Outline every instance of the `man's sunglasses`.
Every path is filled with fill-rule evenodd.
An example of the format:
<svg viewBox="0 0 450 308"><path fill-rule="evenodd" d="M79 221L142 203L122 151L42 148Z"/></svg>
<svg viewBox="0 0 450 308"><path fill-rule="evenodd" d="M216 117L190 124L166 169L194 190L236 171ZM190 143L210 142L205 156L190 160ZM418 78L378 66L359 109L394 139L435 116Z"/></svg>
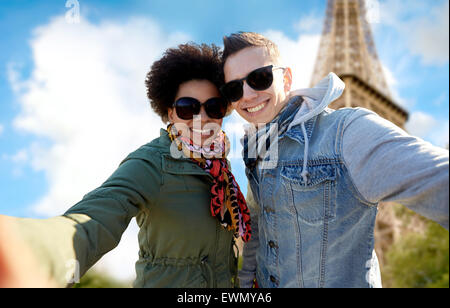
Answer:
<svg viewBox="0 0 450 308"><path fill-rule="evenodd" d="M205 112L210 118L217 119L222 119L226 114L228 106L228 102L223 98L219 97L215 97L208 99L205 103L201 104L197 99L190 97L182 97L177 100L173 105L174 106L178 117L184 120L189 120L193 119L193 116L199 114L202 106L205 108Z"/></svg>
<svg viewBox="0 0 450 308"><path fill-rule="evenodd" d="M220 88L221 93L227 100L231 102L235 102L239 100L243 97L243 83L244 81L253 89L257 91L262 91L268 89L272 85L273 81L273 69L284 69L286 68L270 65L263 67L259 68L251 72L245 77L241 79L231 81L227 83Z"/></svg>

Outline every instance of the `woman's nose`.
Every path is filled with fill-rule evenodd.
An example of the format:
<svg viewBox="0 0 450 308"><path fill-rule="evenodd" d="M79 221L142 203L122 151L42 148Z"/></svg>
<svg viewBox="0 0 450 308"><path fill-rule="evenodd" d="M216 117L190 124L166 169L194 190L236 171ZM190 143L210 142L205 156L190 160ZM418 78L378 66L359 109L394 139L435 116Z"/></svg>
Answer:
<svg viewBox="0 0 450 308"><path fill-rule="evenodd" d="M202 103L199 114L197 115L199 116L201 121L204 122L206 122L210 120L210 119L207 113L206 112L205 107Z"/></svg>
<svg viewBox="0 0 450 308"><path fill-rule="evenodd" d="M204 106L202 105L198 114L193 116L193 126L198 129L200 129L206 124L210 122L212 122L212 120L208 115L205 110Z"/></svg>

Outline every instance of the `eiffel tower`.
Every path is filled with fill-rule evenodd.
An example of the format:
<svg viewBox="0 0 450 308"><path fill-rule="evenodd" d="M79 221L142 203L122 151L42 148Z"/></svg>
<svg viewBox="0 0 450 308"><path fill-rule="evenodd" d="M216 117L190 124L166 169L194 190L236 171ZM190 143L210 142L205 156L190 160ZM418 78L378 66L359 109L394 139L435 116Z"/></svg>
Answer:
<svg viewBox="0 0 450 308"><path fill-rule="evenodd" d="M336 109L343 107L364 107L373 111L402 128L408 118L408 113L393 100L384 76L381 63L378 58L372 34L368 20L369 14L364 0L328 0L326 15L320 46L311 82L313 86L331 71L337 74L346 83L346 89L342 97L329 107ZM377 3L376 0L371 0L370 3Z"/></svg>
<svg viewBox="0 0 450 308"><path fill-rule="evenodd" d="M408 119L408 112L396 103L392 97L385 78L381 64L378 58L368 18L367 2L363 0L328 0L326 15L320 46L311 80L311 85L315 84L330 72L336 73L346 84L346 88L342 96L330 105L330 108L337 109L344 107L363 107L371 110L402 128ZM380 203L375 230L375 248L382 267L384 262L384 254L389 247L405 233L410 231L419 232L423 231L423 223L417 215L413 216L413 221L406 222L402 219L397 217L396 212L401 206L391 203ZM376 0L370 0L372 5L377 4Z"/></svg>

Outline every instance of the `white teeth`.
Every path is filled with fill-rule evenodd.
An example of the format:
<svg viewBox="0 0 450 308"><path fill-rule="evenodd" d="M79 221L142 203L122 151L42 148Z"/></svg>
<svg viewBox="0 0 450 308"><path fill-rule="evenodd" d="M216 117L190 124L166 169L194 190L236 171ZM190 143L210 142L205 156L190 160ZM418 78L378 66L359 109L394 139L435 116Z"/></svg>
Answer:
<svg viewBox="0 0 450 308"><path fill-rule="evenodd" d="M206 135L210 134L211 129L210 131L210 129L206 129L202 130L192 128L192 130L194 133Z"/></svg>
<svg viewBox="0 0 450 308"><path fill-rule="evenodd" d="M251 113L257 112L258 111L264 108L265 104L266 103L263 103L253 108L248 108L247 111Z"/></svg>

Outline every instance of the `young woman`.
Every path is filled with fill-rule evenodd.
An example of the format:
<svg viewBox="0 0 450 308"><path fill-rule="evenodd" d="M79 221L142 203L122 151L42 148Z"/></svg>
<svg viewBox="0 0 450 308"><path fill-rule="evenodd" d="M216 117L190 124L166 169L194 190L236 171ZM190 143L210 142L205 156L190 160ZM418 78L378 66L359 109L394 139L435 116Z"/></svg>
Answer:
<svg viewBox="0 0 450 308"><path fill-rule="evenodd" d="M139 259L136 264L137 277L134 287L236 287L237 260L233 248L235 237L241 236L245 242L250 238L250 220L245 201L231 172L226 157L228 146L227 138L221 128L223 117L227 114L228 104L220 95L218 89L222 84L220 53L216 46L186 44L166 51L162 58L154 63L146 79L147 93L153 109L164 121L169 123L167 130L162 129L159 137L126 157L115 172L100 187L89 193L62 216L44 220L28 219L16 219L16 228L35 256L38 263L44 266L45 272L57 285L67 285L73 275L81 276L105 254L116 246L131 219L135 217L140 228L139 237Z"/></svg>

